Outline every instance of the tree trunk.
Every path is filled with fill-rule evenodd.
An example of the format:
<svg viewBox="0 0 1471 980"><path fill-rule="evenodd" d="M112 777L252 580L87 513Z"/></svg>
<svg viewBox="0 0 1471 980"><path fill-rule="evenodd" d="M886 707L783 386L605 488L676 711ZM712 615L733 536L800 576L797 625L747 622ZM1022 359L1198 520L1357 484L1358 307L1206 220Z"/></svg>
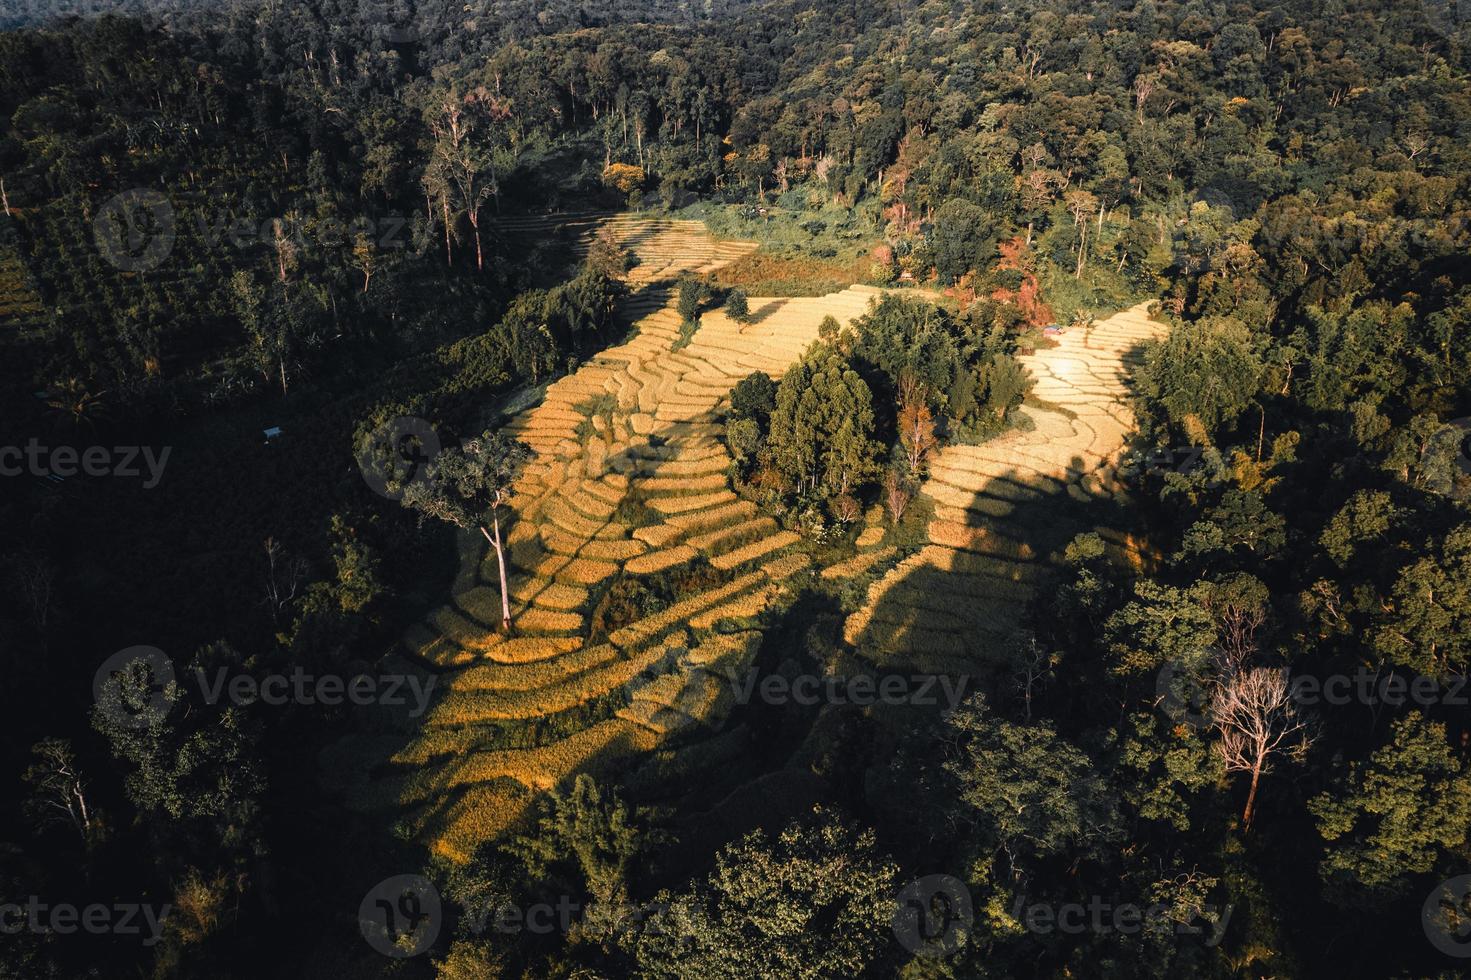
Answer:
<svg viewBox="0 0 1471 980"><path fill-rule="evenodd" d="M483 258L482 243L478 225L478 212L472 209L470 219L475 239L477 266L477 272L483 272Z"/></svg>
<svg viewBox="0 0 1471 980"><path fill-rule="evenodd" d="M1261 416L1259 431L1259 437L1256 458L1256 462L1260 465L1262 457L1264 445L1265 415L1265 405L1259 405Z"/></svg>
<svg viewBox="0 0 1471 980"><path fill-rule="evenodd" d="M503 616L503 630L509 633L511 626L511 616L509 602L507 572L503 548L500 535L498 515L493 514L494 537L482 525L480 529L495 551L497 556Z"/></svg>
<svg viewBox="0 0 1471 980"><path fill-rule="evenodd" d="M1254 815L1255 801L1261 769L1260 762L1252 769L1252 777L1248 797L1243 814L1243 828L1249 831Z"/></svg>
<svg viewBox="0 0 1471 980"><path fill-rule="evenodd" d="M448 205L448 197L446 196L442 201L443 216L445 229L445 233L447 257L447 265L452 265L451 234L451 224Z"/></svg>

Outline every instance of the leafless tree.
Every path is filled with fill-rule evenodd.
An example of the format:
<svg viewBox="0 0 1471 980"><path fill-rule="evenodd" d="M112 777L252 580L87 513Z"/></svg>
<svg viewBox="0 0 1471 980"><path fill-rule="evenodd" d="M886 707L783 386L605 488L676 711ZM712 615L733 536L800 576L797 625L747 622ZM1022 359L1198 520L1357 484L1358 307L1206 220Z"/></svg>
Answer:
<svg viewBox="0 0 1471 980"><path fill-rule="evenodd" d="M890 470L885 478L884 495L885 504L893 524L897 525L902 518L912 498L912 493L904 480L895 471Z"/></svg>
<svg viewBox="0 0 1471 980"><path fill-rule="evenodd" d="M1251 777L1250 788L1242 819L1244 828L1249 830L1253 819L1259 782L1262 775L1271 772L1274 760L1283 754L1301 757L1312 743L1308 722L1300 714L1291 696L1286 671L1264 667L1256 667L1229 671L1216 686L1211 708L1211 718L1220 735L1218 745L1228 772L1248 772Z"/></svg>
<svg viewBox="0 0 1471 980"><path fill-rule="evenodd" d="M846 525L858 519L862 512L861 505L857 499L848 493L842 493L833 498L830 507L833 517L840 523Z"/></svg>
<svg viewBox="0 0 1471 980"><path fill-rule="evenodd" d="M37 760L25 771L24 780L32 787L32 794L25 804L26 811L42 825L53 823L69 824L76 830L84 844L89 840L93 825L92 816L85 795L85 785L76 765L75 758L69 742L58 739L46 739L35 744L31 751Z"/></svg>
<svg viewBox="0 0 1471 980"><path fill-rule="evenodd" d="M1023 699L1026 723L1030 724L1033 695L1052 675L1057 660L1037 639L1035 635L1029 632L1017 638L1011 652L1012 670L1011 675L1012 683Z"/></svg>
<svg viewBox="0 0 1471 980"><path fill-rule="evenodd" d="M264 547L268 561L268 571L265 601L270 608L274 624L279 622L280 614L296 597L307 576L307 562L299 557L287 558L284 546L272 537L265 540Z"/></svg>
<svg viewBox="0 0 1471 980"><path fill-rule="evenodd" d="M45 558L22 552L13 555L10 562L14 579L30 610L32 620L37 632L44 636L48 623L55 590L55 567Z"/></svg>

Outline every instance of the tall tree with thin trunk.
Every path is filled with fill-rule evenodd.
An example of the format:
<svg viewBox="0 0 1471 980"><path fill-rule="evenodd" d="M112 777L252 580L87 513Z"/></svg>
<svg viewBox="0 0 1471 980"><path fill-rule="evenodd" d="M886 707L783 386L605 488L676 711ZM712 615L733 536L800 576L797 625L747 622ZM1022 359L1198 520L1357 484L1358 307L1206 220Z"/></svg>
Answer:
<svg viewBox="0 0 1471 980"><path fill-rule="evenodd" d="M59 823L71 826L85 845L91 842L94 826L94 820L87 800L85 783L81 775L70 743L64 740L47 738L35 744L31 750L35 760L22 777L33 791L23 805L27 813L40 824Z"/></svg>
<svg viewBox="0 0 1471 980"><path fill-rule="evenodd" d="M443 91L432 97L425 117L433 141L422 181L426 194L439 205L440 217L445 226L447 261L452 261L452 233L454 224L461 214L465 215L471 227L476 251L477 270L484 270L484 257L480 223L480 210L488 198L498 197L500 177L514 166L515 154L508 146L504 124L510 117L510 105L481 87L462 96L454 90Z"/></svg>
<svg viewBox="0 0 1471 980"><path fill-rule="evenodd" d="M1302 755L1311 744L1308 721L1300 715L1291 695L1286 672L1272 668L1258 667L1231 671L1218 684L1211 704L1211 718L1220 735L1218 746L1228 771L1250 773L1250 787L1242 818L1244 828L1249 830L1253 820L1260 777L1272 771L1274 759L1285 754Z"/></svg>
<svg viewBox="0 0 1471 980"><path fill-rule="evenodd" d="M477 528L494 549L498 562L504 630L510 630L511 621L507 572L499 509L508 503L515 481L531 456L529 447L503 434L487 432L467 442L460 448L449 448L440 453L428 467L425 480L412 483L404 491L401 501L404 506L463 529Z"/></svg>

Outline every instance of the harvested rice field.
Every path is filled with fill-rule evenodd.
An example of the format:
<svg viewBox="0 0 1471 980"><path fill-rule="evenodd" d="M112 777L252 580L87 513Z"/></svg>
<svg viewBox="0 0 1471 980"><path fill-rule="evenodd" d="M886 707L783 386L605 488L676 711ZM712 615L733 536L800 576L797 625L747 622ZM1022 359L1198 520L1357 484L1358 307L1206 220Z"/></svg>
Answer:
<svg viewBox="0 0 1471 980"><path fill-rule="evenodd" d="M1091 521L1123 499L1114 471L1133 423L1126 381L1144 342L1161 336L1166 327L1149 319L1143 304L1099 322L1087 337L1075 329L1059 335L1057 345L1020 358L1036 381L1035 399L1050 408L1023 407L1033 424L978 446L949 445L938 451L921 491L934 506L925 546L870 586L865 604L845 621L844 637L866 660L887 666L939 669L958 662L963 670L995 660L1057 552L1076 533L1098 529L1107 540L1121 537ZM822 573L843 578L862 573L867 554L861 554Z"/></svg>
<svg viewBox="0 0 1471 980"><path fill-rule="evenodd" d="M864 314L881 290L857 285L823 298L750 299L751 317L742 323L712 309L678 352L679 318L663 279L685 269L707 270L747 251L750 243L715 243L698 224L617 217L608 224L639 255L628 312L636 333L549 386L541 403L515 416L504 428L530 445L535 454L512 500L507 536L513 632L500 634L499 565L478 541L466 541L454 597L404 636L404 654L439 680L432 706L407 744L393 743L370 764L354 763L345 791L354 806L390 815L434 853L466 861L479 843L518 825L538 793L563 784L579 771L626 770L668 742L716 737L731 707L731 679L748 669L761 637L762 614L808 583L836 583L874 573L899 557L876 513L860 531L857 553L825 567L815 566L801 539L734 493L720 419L734 384L758 369L778 379L815 339L824 316L847 323ZM1036 426L981 446L944 448L924 489L935 507L926 545L872 584L865 604L843 624L846 638L872 662L960 669L1004 633L1042 573L1047 557L1018 523L1058 499L1107 499L1114 489L1102 474L1130 426L1123 385L1134 346L1157 331L1139 309L1100 324L1086 350L1075 335L1027 360L1042 398L1068 414L1027 408ZM685 573L698 567L709 584L590 643L597 603L619 581ZM524 221L525 234L573 234L584 248L601 218Z"/></svg>
<svg viewBox="0 0 1471 980"><path fill-rule="evenodd" d="M499 565L479 540L466 540L454 596L404 636L403 649L410 660L438 677L433 704L409 744L395 743L371 764L355 764L346 794L355 807L388 813L435 854L466 861L478 843L515 826L537 794L593 767L630 765L677 732L716 732L730 707L727 679L749 662L761 633L747 629L789 589L811 562L798 537L733 493L720 418L733 385L757 369L779 378L814 340L826 315L847 323L866 312L880 290L856 286L824 298L752 299L749 323L708 311L690 342L675 352L680 323L666 280L683 271L706 272L751 251L754 243L714 241L699 223L594 216L516 219L516 234L568 236L583 251L602 222L637 255L627 309L635 335L548 386L542 402L512 418L505 428L535 451L513 497L506 535L514 631L500 634ZM593 612L601 596L618 580L673 573L701 562L717 583L611 632L606 642L590 644ZM509 748L505 731L524 731Z"/></svg>

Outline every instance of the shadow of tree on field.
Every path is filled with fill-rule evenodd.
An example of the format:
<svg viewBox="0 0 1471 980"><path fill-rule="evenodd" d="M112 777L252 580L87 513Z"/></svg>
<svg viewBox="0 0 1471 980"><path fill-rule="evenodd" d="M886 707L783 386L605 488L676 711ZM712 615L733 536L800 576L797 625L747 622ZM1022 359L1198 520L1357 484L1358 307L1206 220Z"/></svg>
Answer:
<svg viewBox="0 0 1471 980"><path fill-rule="evenodd" d="M775 299L765 304L758 309L750 312L745 325L756 325L761 323L778 311L785 307L788 303L788 299Z"/></svg>

